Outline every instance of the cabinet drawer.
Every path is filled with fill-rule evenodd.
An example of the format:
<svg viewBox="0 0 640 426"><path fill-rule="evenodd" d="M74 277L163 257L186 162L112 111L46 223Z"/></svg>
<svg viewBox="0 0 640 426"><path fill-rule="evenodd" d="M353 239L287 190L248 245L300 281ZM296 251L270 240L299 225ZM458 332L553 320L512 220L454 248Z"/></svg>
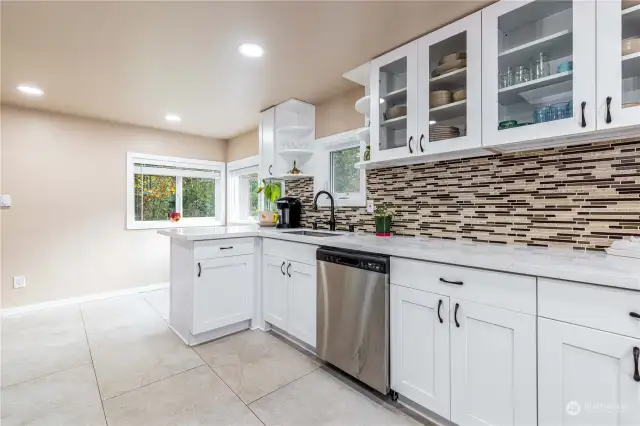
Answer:
<svg viewBox="0 0 640 426"><path fill-rule="evenodd" d="M264 238L263 241L263 253L267 255L286 258L287 260L294 261L310 265L316 265L316 252L317 246L309 244L297 243L286 241Z"/></svg>
<svg viewBox="0 0 640 426"><path fill-rule="evenodd" d="M636 291L550 279L540 278L538 284L538 302L539 316L633 337L640 338L640 320L630 316L631 311L640 314L640 292Z"/></svg>
<svg viewBox="0 0 640 426"><path fill-rule="evenodd" d="M204 259L251 254L255 251L253 238L236 238L234 239L211 240L203 241L197 241L195 244L195 259Z"/></svg>
<svg viewBox="0 0 640 426"><path fill-rule="evenodd" d="M536 314L536 279L532 277L451 265L392 257L391 262L390 278L391 283L456 298L530 314Z"/></svg>

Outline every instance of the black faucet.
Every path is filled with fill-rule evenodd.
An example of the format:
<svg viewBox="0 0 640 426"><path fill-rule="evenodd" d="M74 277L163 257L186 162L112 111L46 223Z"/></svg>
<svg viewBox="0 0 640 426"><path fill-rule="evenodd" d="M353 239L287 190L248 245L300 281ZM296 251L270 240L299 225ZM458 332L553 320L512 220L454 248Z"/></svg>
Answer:
<svg viewBox="0 0 640 426"><path fill-rule="evenodd" d="M334 203L334 199L332 195L328 192L324 190L321 190L315 195L313 203L313 210L316 211L318 210L317 201L318 197L322 194L326 194L330 200L331 214L330 220L328 221L329 227L332 232L336 230L335 210Z"/></svg>

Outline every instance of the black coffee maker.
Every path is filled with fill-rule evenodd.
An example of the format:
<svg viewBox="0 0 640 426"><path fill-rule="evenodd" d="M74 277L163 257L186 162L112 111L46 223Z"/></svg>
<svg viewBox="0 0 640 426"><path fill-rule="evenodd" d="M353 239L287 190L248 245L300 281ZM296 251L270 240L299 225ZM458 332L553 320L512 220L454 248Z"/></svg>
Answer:
<svg viewBox="0 0 640 426"><path fill-rule="evenodd" d="M277 228L300 228L302 204L299 199L292 197L284 197L277 200L276 203L278 211L278 221Z"/></svg>

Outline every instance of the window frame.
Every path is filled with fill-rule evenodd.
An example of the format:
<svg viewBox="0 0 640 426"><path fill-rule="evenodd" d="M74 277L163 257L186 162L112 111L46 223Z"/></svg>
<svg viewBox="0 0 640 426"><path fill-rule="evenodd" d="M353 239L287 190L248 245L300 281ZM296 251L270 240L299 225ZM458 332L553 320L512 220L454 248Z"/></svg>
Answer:
<svg viewBox="0 0 640 426"><path fill-rule="evenodd" d="M210 226L220 226L225 224L226 217L226 163L222 162L174 157L128 152L126 169L127 179L126 225L128 230L143 229L156 229ZM220 176L215 185L215 207L216 213L215 217L197 218L181 218L179 222L172 222L168 219L160 221L141 221L135 219L135 164L141 162L154 165L165 165L204 168L212 172L219 172ZM155 175L176 176L176 210L182 212L182 189L181 180L183 176L171 169L158 168ZM207 172L192 172L189 177L199 177L208 178Z"/></svg>
<svg viewBox="0 0 640 426"><path fill-rule="evenodd" d="M227 192L228 196L227 201L227 209L228 225L256 224L258 220L246 219L234 219L234 210L239 207L235 205L236 200L230 199L235 196L235 190L233 187L235 177L231 177L231 173L242 170L247 170L243 175L254 174L258 175L258 182L260 183L260 156L253 156L227 163ZM263 208L261 200L264 197L259 197L259 202L258 206L259 212Z"/></svg>
<svg viewBox="0 0 640 426"><path fill-rule="evenodd" d="M333 194L335 206L340 207L366 207L366 171L360 168L360 190L356 193L335 193L333 183L334 185L332 155L335 152L353 148L359 148L359 159L364 151L364 143L360 141L356 135L357 129L353 131L349 131L316 140L316 144L317 150L315 154L315 163L317 168L314 178L314 194L321 190L325 190ZM320 197L318 200L318 206L329 206L330 203L327 197Z"/></svg>

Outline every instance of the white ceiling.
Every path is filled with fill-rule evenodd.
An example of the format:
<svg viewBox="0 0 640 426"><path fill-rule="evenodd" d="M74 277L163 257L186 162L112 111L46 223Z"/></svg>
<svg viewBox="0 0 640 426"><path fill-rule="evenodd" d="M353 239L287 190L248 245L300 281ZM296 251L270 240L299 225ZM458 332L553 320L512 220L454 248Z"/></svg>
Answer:
<svg viewBox="0 0 640 426"><path fill-rule="evenodd" d="M483 7L492 1L450 1L380 2L363 1L341 2L185 2L2 2L1 52L2 68L2 102L12 104L226 139L255 127L261 110L292 97L316 103L351 87L341 74L396 46ZM237 45L247 41L259 43L268 50L261 59L244 58L237 53ZM42 98L27 98L14 90L19 83L36 83L46 92ZM182 123L174 124L163 121L167 112L182 116Z"/></svg>

